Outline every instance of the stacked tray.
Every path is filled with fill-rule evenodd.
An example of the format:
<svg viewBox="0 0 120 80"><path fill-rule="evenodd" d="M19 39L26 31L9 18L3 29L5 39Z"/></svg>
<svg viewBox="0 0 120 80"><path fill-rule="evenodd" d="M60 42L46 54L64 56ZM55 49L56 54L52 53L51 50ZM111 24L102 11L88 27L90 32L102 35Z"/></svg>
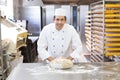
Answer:
<svg viewBox="0 0 120 80"><path fill-rule="evenodd" d="M106 7L105 14L105 38L106 36L105 41L105 56L120 56L120 3L116 3L114 4L105 4L105 9Z"/></svg>
<svg viewBox="0 0 120 80"><path fill-rule="evenodd" d="M96 2L91 4L90 6L91 14L91 45L92 43L91 48L91 59L95 62L97 62L104 61L104 57L116 56L120 56L120 2L118 2L119 0L118 1L114 0L108 0L103 2L103 0Z"/></svg>

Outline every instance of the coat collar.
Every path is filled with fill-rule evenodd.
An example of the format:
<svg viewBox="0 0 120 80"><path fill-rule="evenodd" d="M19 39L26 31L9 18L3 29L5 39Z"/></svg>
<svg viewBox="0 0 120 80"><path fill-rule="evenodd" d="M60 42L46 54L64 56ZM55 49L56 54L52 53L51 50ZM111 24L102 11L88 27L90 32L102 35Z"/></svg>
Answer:
<svg viewBox="0 0 120 80"><path fill-rule="evenodd" d="M65 23L62 29L58 31L55 26L55 23L53 26L53 31L51 32L64 32L65 30L66 25Z"/></svg>

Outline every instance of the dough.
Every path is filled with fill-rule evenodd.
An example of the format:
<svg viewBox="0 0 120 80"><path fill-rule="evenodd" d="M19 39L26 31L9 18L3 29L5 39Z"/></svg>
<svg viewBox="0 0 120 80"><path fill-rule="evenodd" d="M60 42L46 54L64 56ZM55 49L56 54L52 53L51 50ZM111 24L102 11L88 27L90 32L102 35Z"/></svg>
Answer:
<svg viewBox="0 0 120 80"><path fill-rule="evenodd" d="M57 58L59 59L56 59L52 61L51 62L50 64L51 68L61 69L65 69L70 68L73 66L73 62L71 60L62 58Z"/></svg>

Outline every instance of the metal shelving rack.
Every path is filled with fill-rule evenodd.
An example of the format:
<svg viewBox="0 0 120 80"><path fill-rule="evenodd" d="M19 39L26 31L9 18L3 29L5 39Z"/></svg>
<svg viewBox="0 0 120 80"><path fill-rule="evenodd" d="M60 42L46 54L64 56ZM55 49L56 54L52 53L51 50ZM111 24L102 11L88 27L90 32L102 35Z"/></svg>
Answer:
<svg viewBox="0 0 120 80"><path fill-rule="evenodd" d="M95 2L90 5L91 17L91 35L92 33L91 38L91 44L92 42L91 49L91 61L94 62L103 62L104 60L104 56L103 58L104 54L103 55L104 51L104 43L103 45L104 41L104 24L103 26L104 22L104 5L103 1L97 1L99 2Z"/></svg>
<svg viewBox="0 0 120 80"><path fill-rule="evenodd" d="M7 59L6 48L8 44L5 44L4 48L2 45L1 32L1 23L0 25L0 80L5 80L7 76L8 72L8 67L9 67L7 62L8 60ZM1 17L1 12L0 11L0 15ZM0 19L0 24L1 22L1 18Z"/></svg>
<svg viewBox="0 0 120 80"><path fill-rule="evenodd" d="M88 52L91 52L91 14L89 10L86 15L87 15L86 18L85 31L86 42L86 46L88 50Z"/></svg>
<svg viewBox="0 0 120 80"><path fill-rule="evenodd" d="M100 0L102 1L95 2L90 5L91 17L91 35L92 33L91 40L92 43L91 48L91 61L94 62L101 62L110 61L114 61L115 56L116 57L119 57L120 55L120 0Z"/></svg>
<svg viewBox="0 0 120 80"><path fill-rule="evenodd" d="M5 80L8 75L8 64L7 61L8 63L7 58L6 51L6 47L2 47L1 45L0 52L0 80Z"/></svg>

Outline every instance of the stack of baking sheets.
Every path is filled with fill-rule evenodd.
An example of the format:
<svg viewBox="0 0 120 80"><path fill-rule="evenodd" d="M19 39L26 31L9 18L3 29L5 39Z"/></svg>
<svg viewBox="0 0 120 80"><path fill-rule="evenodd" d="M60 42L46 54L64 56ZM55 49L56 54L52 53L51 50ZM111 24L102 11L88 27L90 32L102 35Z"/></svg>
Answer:
<svg viewBox="0 0 120 80"><path fill-rule="evenodd" d="M104 14L105 18L104 22L105 20L105 56L120 56L120 3L109 3L111 4L108 3L106 4L105 5L105 13Z"/></svg>
<svg viewBox="0 0 120 80"><path fill-rule="evenodd" d="M119 0L115 1L117 0L106 0L104 1L100 0L100 1L93 3L90 5L91 17L91 59L95 62L99 62L104 61L104 57L119 56L120 56L120 4Z"/></svg>

